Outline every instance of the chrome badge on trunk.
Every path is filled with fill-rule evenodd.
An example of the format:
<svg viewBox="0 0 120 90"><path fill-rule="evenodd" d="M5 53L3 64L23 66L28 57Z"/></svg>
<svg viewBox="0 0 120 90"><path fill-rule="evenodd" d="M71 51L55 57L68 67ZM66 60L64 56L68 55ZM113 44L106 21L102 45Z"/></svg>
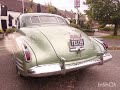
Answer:
<svg viewBox="0 0 120 90"><path fill-rule="evenodd" d="M73 51L81 51L85 49L84 46L84 40L81 35L82 34L72 34L74 35L70 35L70 44L69 45L71 53Z"/></svg>

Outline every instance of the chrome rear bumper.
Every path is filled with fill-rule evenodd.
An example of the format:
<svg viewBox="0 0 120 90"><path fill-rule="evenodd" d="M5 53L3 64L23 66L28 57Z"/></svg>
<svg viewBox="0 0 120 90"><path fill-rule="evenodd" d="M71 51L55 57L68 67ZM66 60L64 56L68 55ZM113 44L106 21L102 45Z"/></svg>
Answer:
<svg viewBox="0 0 120 90"><path fill-rule="evenodd" d="M72 62L68 62L70 63L65 62L63 67L61 67L61 65L59 63L55 64L50 64L37 66L33 67L29 70L28 69L27 76L38 77L47 76L61 74L65 74L66 72L73 71L74 70L83 68L91 66L98 65L102 63L102 64L112 59L112 55L109 53L105 53L107 54L104 54L102 58L104 60L99 60L101 59L97 58L90 60L83 61L79 60Z"/></svg>

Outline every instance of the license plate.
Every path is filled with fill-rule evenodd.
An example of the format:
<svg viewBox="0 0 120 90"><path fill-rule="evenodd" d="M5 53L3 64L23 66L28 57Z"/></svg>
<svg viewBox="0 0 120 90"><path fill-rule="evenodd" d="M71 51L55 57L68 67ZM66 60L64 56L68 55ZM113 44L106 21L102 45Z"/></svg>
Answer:
<svg viewBox="0 0 120 90"><path fill-rule="evenodd" d="M79 51L84 50L84 39L80 36L82 35L71 35L70 38L70 51Z"/></svg>

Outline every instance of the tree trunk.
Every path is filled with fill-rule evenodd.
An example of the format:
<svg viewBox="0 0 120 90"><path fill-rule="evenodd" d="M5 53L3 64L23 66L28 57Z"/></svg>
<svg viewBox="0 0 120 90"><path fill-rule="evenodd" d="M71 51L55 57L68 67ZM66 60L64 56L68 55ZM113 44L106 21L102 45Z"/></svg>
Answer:
<svg viewBox="0 0 120 90"><path fill-rule="evenodd" d="M117 33L119 26L119 24L115 24L114 31L113 35L116 36L117 36L118 32Z"/></svg>

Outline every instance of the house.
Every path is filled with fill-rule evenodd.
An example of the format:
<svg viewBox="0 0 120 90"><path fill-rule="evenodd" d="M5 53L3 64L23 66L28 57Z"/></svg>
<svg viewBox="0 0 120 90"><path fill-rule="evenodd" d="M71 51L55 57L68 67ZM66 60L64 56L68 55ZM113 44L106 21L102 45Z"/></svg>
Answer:
<svg viewBox="0 0 120 90"><path fill-rule="evenodd" d="M19 15L23 12L23 5L22 0L0 0L0 14L1 12L1 9L3 9L3 7L6 7L7 11L6 15L2 15L2 13L0 16L0 30L1 28L5 30L4 31L8 28L13 26L17 26L15 25L15 21ZM60 10L57 9L57 14L58 14L69 19L71 19L75 17L75 14L72 12L71 12ZM30 5L30 4L28 0L24 0L25 2L24 3L24 7L25 9L29 9ZM47 11L46 10L46 6L45 5L41 5L40 3L40 6L41 12L46 13ZM38 4L34 3L32 4L34 4L33 11L33 12L37 12L37 8Z"/></svg>
<svg viewBox="0 0 120 90"><path fill-rule="evenodd" d="M1 7L6 7L7 11L6 15L4 15L0 14L0 29L3 29L4 31L8 28L13 26L17 26L15 24L15 22L17 18L23 11L22 1L20 0L1 0L0 2L0 13L4 13L2 12L1 11L1 10L5 9ZM28 1L25 1L24 3L25 9L28 9L30 5ZM41 7L41 12L44 12L45 14L46 10L44 5L39 6ZM34 3L34 5L33 12L37 12L37 4ZM11 24L10 22L11 20Z"/></svg>
<svg viewBox="0 0 120 90"><path fill-rule="evenodd" d="M60 10L57 11L61 14L58 15L61 15L66 18L70 20L73 19L75 19L75 14L72 10L70 11L64 10L66 11Z"/></svg>

